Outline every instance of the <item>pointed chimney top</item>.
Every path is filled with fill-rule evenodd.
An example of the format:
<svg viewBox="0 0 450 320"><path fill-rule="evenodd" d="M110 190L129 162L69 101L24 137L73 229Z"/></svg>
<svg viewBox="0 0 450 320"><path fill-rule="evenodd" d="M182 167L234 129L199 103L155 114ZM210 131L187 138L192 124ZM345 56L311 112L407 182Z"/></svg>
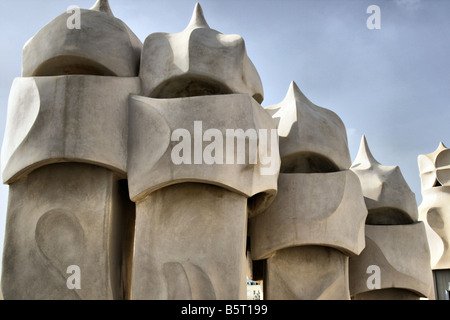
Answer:
<svg viewBox="0 0 450 320"><path fill-rule="evenodd" d="M437 156L443 151L449 149L442 143L444 142L440 142L437 148L432 152L428 154L423 154L419 155L419 158L427 157L428 158L432 161L436 161Z"/></svg>
<svg viewBox="0 0 450 320"><path fill-rule="evenodd" d="M291 81L289 88L289 90L295 90L293 91L297 90L300 91L299 87L298 86L295 81Z"/></svg>
<svg viewBox="0 0 450 320"><path fill-rule="evenodd" d="M209 26L205 19L201 5L197 2L194 9L193 14L189 23L189 24L186 29L191 28L209 28Z"/></svg>
<svg viewBox="0 0 450 320"><path fill-rule="evenodd" d="M108 0L97 0L93 7L90 8L90 10L93 10L106 13L107 15L115 17L110 7L109 2Z"/></svg>
<svg viewBox="0 0 450 320"><path fill-rule="evenodd" d="M290 83L287 95L296 96L300 91L301 93L301 91L295 81L291 81L291 83Z"/></svg>
<svg viewBox="0 0 450 320"><path fill-rule="evenodd" d="M304 94L298 86L295 81L291 81L288 91L283 101L286 101L292 99L297 102L299 100L305 103L309 103L312 104L312 103ZM298 107L297 103L295 103L295 107Z"/></svg>
<svg viewBox="0 0 450 320"><path fill-rule="evenodd" d="M440 149L447 149L447 147L442 143L444 142L440 142L438 147L438 151Z"/></svg>
<svg viewBox="0 0 450 320"><path fill-rule="evenodd" d="M364 134L361 139L359 150L352 167L356 167L356 165L367 165L363 167L370 167L374 164L379 164L379 162L375 159L370 150L365 136Z"/></svg>

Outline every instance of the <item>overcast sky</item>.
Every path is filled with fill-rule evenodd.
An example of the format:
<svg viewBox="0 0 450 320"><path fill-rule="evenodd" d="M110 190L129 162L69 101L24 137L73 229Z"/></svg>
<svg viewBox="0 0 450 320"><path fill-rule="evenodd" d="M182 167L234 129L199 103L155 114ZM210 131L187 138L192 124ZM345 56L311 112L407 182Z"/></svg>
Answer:
<svg viewBox="0 0 450 320"><path fill-rule="evenodd" d="M295 81L304 94L314 103L337 113L346 125L352 161L358 151L361 135L365 134L374 157L383 165L398 165L420 204L421 200L417 155L433 152L441 141L450 148L450 1L446 0L339 0L202 0L201 4L209 26L225 34L239 34L244 38L249 56L255 65L262 79L265 95L262 105L267 106L280 102L285 96L291 81ZM0 0L0 39L2 46L0 53L0 137L2 142L5 128L8 96L13 79L21 75L22 48L25 42L47 23L73 5L90 9L95 0L18 0L12 1ZM116 17L124 21L143 42L149 34L156 32L180 32L188 25L196 0L109 0L112 10ZM3 247L8 188L4 185L0 190L0 248ZM369 5L378 5L381 11L381 29L368 29L366 23L371 14L366 13Z"/></svg>

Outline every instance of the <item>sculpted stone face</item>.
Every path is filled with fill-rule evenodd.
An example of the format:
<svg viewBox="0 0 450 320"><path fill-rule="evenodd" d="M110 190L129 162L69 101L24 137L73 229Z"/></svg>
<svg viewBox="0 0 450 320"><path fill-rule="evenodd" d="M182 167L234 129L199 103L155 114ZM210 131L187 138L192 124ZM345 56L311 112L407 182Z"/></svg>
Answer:
<svg viewBox="0 0 450 320"><path fill-rule="evenodd" d="M441 142L435 151L429 154L421 155L418 156L418 162L422 187L422 192L423 200L419 207L419 219L425 223L431 252L431 265L435 270L440 269L450 269L450 257L449 253L450 247L450 207L449 203L450 199L450 185L449 181L450 155L449 149Z"/></svg>
<svg viewBox="0 0 450 320"><path fill-rule="evenodd" d="M429 263L430 252L427 243L424 223L417 222L413 224L397 225L366 225L366 247L359 256L350 258L350 290L355 299L402 299L405 293L409 291L405 298L410 299L418 299L422 297L434 298L433 280ZM380 281L375 288L367 285L370 284L370 266L376 266L379 271L373 275Z"/></svg>
<svg viewBox="0 0 450 320"><path fill-rule="evenodd" d="M158 98L167 98L236 93L247 93L259 103L263 102L263 87L257 71L247 55L244 40L238 35L225 35L210 28L205 19L201 7L197 3L190 23L182 32L173 34L163 33L154 33L148 36L144 43L140 72L143 85L143 95Z"/></svg>
<svg viewBox="0 0 450 320"><path fill-rule="evenodd" d="M441 142L438 147L435 151L429 154L423 155L418 155L418 162L423 191L429 190L435 187L446 186L450 186L450 150Z"/></svg>
<svg viewBox="0 0 450 320"><path fill-rule="evenodd" d="M278 130L280 138L280 155L283 161L282 162L281 172L296 172L300 173L317 172L331 172L349 169L351 162L348 146L346 129L341 119L332 111L315 105L302 93L296 84L292 81L287 94L283 101L275 105L267 107L266 109L277 123Z"/></svg>
<svg viewBox="0 0 450 320"><path fill-rule="evenodd" d="M127 165L127 106L129 94L140 90L139 78L103 77L74 75L72 76L32 77L15 79L10 93L5 139L2 148L2 175L4 183L11 183L38 167L63 161L94 163L111 169L124 177Z"/></svg>
<svg viewBox="0 0 450 320"><path fill-rule="evenodd" d="M257 261L264 261L265 267L264 280L265 296L269 299L350 299L348 271L349 256L360 254L365 245L364 228L367 212L358 178L350 169L350 158L345 127L340 118L332 111L315 105L305 97L293 81L284 100L278 104L265 108L276 123L280 139L281 170L278 181L278 192L274 201L265 211L249 219L249 230L252 258Z"/></svg>
<svg viewBox="0 0 450 320"><path fill-rule="evenodd" d="M376 161L369 149L366 138L363 135L361 142L359 151L350 169L357 174L361 182L366 205L369 211L367 224L405 224L417 221L418 217L417 205L415 196L404 179L399 167L397 166L385 166Z"/></svg>
<svg viewBox="0 0 450 320"><path fill-rule="evenodd" d="M430 253L427 242L424 223L418 221L418 211L414 193L410 189L403 177L398 166L385 166L376 161L369 149L366 139L363 135L359 151L350 169L359 177L365 202L368 210L365 232L366 236L366 246L359 256L350 257L350 289L353 299L417 299L421 297L434 298L433 279L429 262Z"/></svg>
<svg viewBox="0 0 450 320"><path fill-rule="evenodd" d="M50 76L72 74L85 74L105 76L134 77L138 75L142 43L126 24L119 19L114 17L107 1L99 1L90 9L77 9L79 14L79 29L71 29L67 27L70 14L64 13L57 17L45 26L25 44L23 51L23 65L22 77L37 76Z"/></svg>
<svg viewBox="0 0 450 320"><path fill-rule="evenodd" d="M241 149L235 136L227 137L227 131L242 129L242 131L253 130L256 134L261 128L269 131L275 128L274 124L258 103L246 94L203 96L178 99L158 99L135 96L130 97L130 134L128 170L131 199L136 200L143 198L150 192L172 184L190 180L221 186L230 190L234 190L249 197L262 193L270 199L276 194L279 165L278 145L276 138L273 144L269 135L264 139L255 135L256 141L246 144L244 162L239 164L237 155ZM203 159L203 151L209 144L203 141L203 134L195 132L197 123L201 123L202 130L215 129L224 139L222 147L226 148L226 143L231 141L234 145L233 151L228 156L226 150L222 154L222 161L218 163L206 163ZM271 156L268 163L262 164L260 159L254 163L249 162L250 143L255 146L254 151L260 154L264 152ZM177 154L192 150L188 160L180 161L172 156L174 149ZM181 130L185 132L184 137L174 137L174 133ZM183 150L178 146L182 143L189 144ZM272 167L273 170L266 173L264 169ZM225 159L231 155L232 161ZM183 141L187 137L192 139ZM199 140L194 142L193 137Z"/></svg>
<svg viewBox="0 0 450 320"><path fill-rule="evenodd" d="M49 23L25 44L23 52L23 77L14 80L9 100L5 140L2 147L2 177L4 182L10 185L10 204L8 208L7 225L2 273L2 291L6 299L128 299L131 295L131 272L135 209L129 198L126 184L128 129L128 95L141 92L138 69L142 44L123 22L113 16L107 1L98 1L91 10L79 9L80 29L69 28L67 24L71 15L65 12ZM75 270L81 282L74 285L68 281L71 270Z"/></svg>
<svg viewBox="0 0 450 320"><path fill-rule="evenodd" d="M252 219L250 225L250 231L253 236L251 241L253 258L257 259L266 258L274 254L276 250L294 246L312 245L332 247L350 255L358 254L364 249L364 224L367 213L357 176L351 171L347 170L333 173L293 174L279 174L279 192L274 202L266 211ZM328 194L327 201L322 204L321 200L322 194ZM326 228L327 232L320 232Z"/></svg>

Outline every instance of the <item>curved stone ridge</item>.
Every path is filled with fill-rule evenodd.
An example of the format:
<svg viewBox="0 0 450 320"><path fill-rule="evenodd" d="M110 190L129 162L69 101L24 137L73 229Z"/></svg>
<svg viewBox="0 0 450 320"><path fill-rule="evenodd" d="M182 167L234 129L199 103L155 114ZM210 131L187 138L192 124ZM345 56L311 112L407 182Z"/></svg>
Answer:
<svg viewBox="0 0 450 320"><path fill-rule="evenodd" d="M378 291L377 299L383 299L385 289L396 289L396 298L399 299L402 295L402 290L407 290L415 294L407 297L417 299L421 297L430 298L434 297L433 279L429 263L429 251L423 222L418 222L407 225L367 225L365 230L366 238L366 247L358 257L350 258L350 288L352 296L358 299L373 298L372 291Z"/></svg>
<svg viewBox="0 0 450 320"><path fill-rule="evenodd" d="M297 247L292 247L280 250L274 255L267 259L266 268L266 276L264 284L264 298L268 300L349 300L348 257L344 255L339 251L329 247L315 246L301 246Z"/></svg>
<svg viewBox="0 0 450 320"><path fill-rule="evenodd" d="M357 255L364 249L364 224L367 213L358 179L353 172L347 170L333 173L299 174L280 174L278 195L272 205L264 212L250 220L250 233L252 237L252 255L255 260L263 259L273 255L275 251L289 247L311 245L332 247L349 255ZM327 195L327 201L322 203L324 193Z"/></svg>
<svg viewBox="0 0 450 320"><path fill-rule="evenodd" d="M197 3L189 25L182 32L173 34L165 33L154 33L148 36L144 43L140 72L143 85L143 95L158 98L186 97L216 94L247 93L261 103L263 99L263 87L257 71L247 55L244 40L238 35L225 35L209 27L205 20L201 6Z"/></svg>
<svg viewBox="0 0 450 320"><path fill-rule="evenodd" d="M250 197L260 193L266 193L271 199L276 194L279 165L278 142L271 137L271 128L276 135L276 129L268 114L252 99L246 94L232 94L228 95L202 96L176 99L157 99L135 96L130 97L130 129L128 171L131 199L135 201L160 188L177 183L186 182L199 182L217 185ZM265 166L259 157L256 163L250 163L251 145L256 146L254 150L259 156L262 152L270 156L267 169L273 168L271 174L264 175ZM237 137L243 138L247 132L250 139L243 145L238 144ZM245 163L238 163L239 152L245 155ZM261 131L269 134L265 137L259 136ZM216 138L205 138L209 132ZM230 143L235 147L228 149ZM217 152L221 152L220 159Z"/></svg>
<svg viewBox="0 0 450 320"><path fill-rule="evenodd" d="M282 172L298 172L302 173L311 172L327 172L345 170L349 168L351 164L350 155L348 148L347 135L345 127L341 119L332 111L318 106L312 103L301 91L295 82L291 82L289 89L283 101L275 105L269 106L266 109L278 123L278 130L280 138L280 155L282 159Z"/></svg>
<svg viewBox="0 0 450 320"><path fill-rule="evenodd" d="M436 150L430 154L422 155L418 155L418 162L423 191L434 187L443 186L450 186L450 151L441 141Z"/></svg>
<svg viewBox="0 0 450 320"><path fill-rule="evenodd" d="M245 250L247 218L246 214L247 198L235 192L204 183L192 183L186 182L159 189L151 193L143 200L136 202L136 226L133 271L133 299L153 300L158 299L245 299Z"/></svg>
<svg viewBox="0 0 450 320"><path fill-rule="evenodd" d="M419 207L419 219L425 223L429 243L431 252L431 265L434 270L445 269L450 269L450 184L448 178L450 163L450 150L441 142L434 152L427 154L418 156L418 163L422 187L422 192L423 200Z"/></svg>
<svg viewBox="0 0 450 320"><path fill-rule="evenodd" d="M121 264L127 263L127 255L121 253L130 239L124 233L130 225L130 212L122 212L126 199L113 190L120 188L114 173L107 169L92 165L73 163L60 163L46 166L35 170L26 177L11 184L9 191L10 202L6 224L4 255L2 274L2 289L5 299L23 300L114 299L124 299L124 287L129 286L126 273ZM70 266L78 266L81 273L81 290L68 290L67 280L70 275L66 272Z"/></svg>
<svg viewBox="0 0 450 320"><path fill-rule="evenodd" d="M2 148L2 176L4 183L11 183L35 169L52 163L65 162L73 162L94 163L111 169L124 176L127 169L127 106L129 93L140 91L139 78L128 78L85 76L61 76L51 77L16 78L10 93L5 139Z"/></svg>
<svg viewBox="0 0 450 320"><path fill-rule="evenodd" d="M114 16L107 1L99 1L90 9L83 9L75 8L74 12L68 11L57 17L45 26L25 44L23 51L22 77L34 76L51 76L71 74L83 74L125 77L133 77L138 76L142 43L126 24ZM77 20L80 25L70 26L68 21Z"/></svg>
<svg viewBox="0 0 450 320"><path fill-rule="evenodd" d="M411 223L418 220L418 211L415 196L406 182L398 166L385 166L376 161L369 149L365 135L361 140L359 151L350 169L356 173L361 182L366 205L369 211L367 224L400 224Z"/></svg>

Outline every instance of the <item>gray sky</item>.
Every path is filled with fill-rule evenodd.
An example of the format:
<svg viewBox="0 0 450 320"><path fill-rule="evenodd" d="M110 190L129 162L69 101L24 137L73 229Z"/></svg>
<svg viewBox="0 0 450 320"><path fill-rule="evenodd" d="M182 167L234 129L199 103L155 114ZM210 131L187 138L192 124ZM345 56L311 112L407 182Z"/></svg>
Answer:
<svg viewBox="0 0 450 320"><path fill-rule="evenodd" d="M352 161L356 155L361 137L365 134L374 157L383 165L398 165L420 204L421 200L417 155L433 152L441 141L450 148L450 18L450 1L444 0L261 0L199 0L209 26L225 34L239 34L244 38L249 56L260 73L265 93L263 107L280 102L284 97L291 81L295 81L304 94L314 103L337 113L346 125ZM72 5L87 9L94 4L95 0L21 0L9 1L1 0L0 7L1 74L0 79L0 137L2 142L5 127L8 96L13 79L20 76L23 44L41 28ZM112 11L131 28L142 41L150 34L156 32L180 32L188 25L196 0L110 0ZM0 188L0 249L3 245L8 189L6 185ZM381 10L381 30L369 30L365 24L370 15L366 11L370 5L378 5Z"/></svg>

